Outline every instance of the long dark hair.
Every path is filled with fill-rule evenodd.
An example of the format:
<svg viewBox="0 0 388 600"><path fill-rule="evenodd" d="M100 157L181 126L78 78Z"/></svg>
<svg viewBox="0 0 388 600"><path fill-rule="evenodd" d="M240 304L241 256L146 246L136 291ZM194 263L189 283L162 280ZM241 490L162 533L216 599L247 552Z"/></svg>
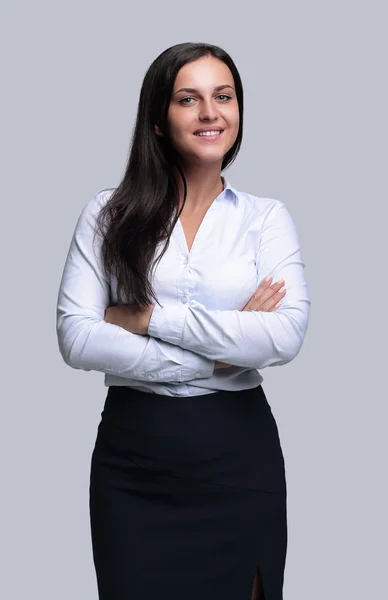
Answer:
<svg viewBox="0 0 388 600"><path fill-rule="evenodd" d="M233 145L223 158L222 171L236 159L242 141L243 107L243 88L239 73L231 57L220 47L204 43L181 43L166 49L153 62L146 73L141 88L136 121L132 136L129 158L123 179L100 211L97 218L97 230L102 234L102 258L105 270L116 276L118 303L133 304L139 308L157 301L150 279L153 269L167 250L172 231L180 215L179 206L179 190L174 174L176 168L183 180L184 190L183 208L187 194L187 186L180 160L169 139L167 117L174 84L178 72L185 64L206 56L212 56L224 62L233 75L240 116L238 135ZM162 241L166 242L159 256L154 259L157 246ZM157 123L164 136L156 135L154 127Z"/></svg>

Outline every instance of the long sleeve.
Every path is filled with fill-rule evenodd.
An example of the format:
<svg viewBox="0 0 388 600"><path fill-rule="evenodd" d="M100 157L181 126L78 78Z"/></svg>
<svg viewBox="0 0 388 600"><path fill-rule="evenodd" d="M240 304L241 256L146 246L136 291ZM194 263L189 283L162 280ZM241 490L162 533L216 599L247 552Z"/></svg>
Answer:
<svg viewBox="0 0 388 600"><path fill-rule="evenodd" d="M233 365L258 369L290 362L300 351L308 325L310 302L304 277L304 264L301 257L299 240L294 223L284 203L276 201L266 215L261 228L259 249L257 254L258 276L259 283L268 275L273 275L273 283L281 278L285 280L286 293L279 308L272 312L232 310L208 310L200 303L193 299L190 303L173 308L154 306L148 330L149 335L177 345L202 355L210 360L219 360Z"/></svg>
<svg viewBox="0 0 388 600"><path fill-rule="evenodd" d="M181 382L211 377L214 369L214 361L172 344L146 336L135 335L118 326L104 322L104 311L110 304L110 284L102 265L100 235L94 238L97 213L106 197L106 192L99 192L87 203L78 220L72 239L65 264L59 290L57 306L57 335L60 352L66 364L76 369L93 370L136 380L152 380L156 382Z"/></svg>

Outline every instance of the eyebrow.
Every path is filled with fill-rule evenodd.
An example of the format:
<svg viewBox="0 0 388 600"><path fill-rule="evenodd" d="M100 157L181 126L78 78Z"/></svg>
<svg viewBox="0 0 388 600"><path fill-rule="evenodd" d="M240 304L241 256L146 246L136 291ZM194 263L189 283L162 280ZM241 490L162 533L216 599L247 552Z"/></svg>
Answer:
<svg viewBox="0 0 388 600"><path fill-rule="evenodd" d="M197 93L199 91L193 88L182 88L178 90L173 94L175 95L180 92ZM223 84L214 88L214 91L220 91L226 88L231 88L232 90L234 89L231 85L227 84Z"/></svg>

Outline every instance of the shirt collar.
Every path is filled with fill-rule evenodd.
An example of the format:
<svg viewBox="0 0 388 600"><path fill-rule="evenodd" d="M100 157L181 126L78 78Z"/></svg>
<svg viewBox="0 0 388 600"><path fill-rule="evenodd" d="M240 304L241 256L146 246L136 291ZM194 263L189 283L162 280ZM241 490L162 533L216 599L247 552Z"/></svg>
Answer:
<svg viewBox="0 0 388 600"><path fill-rule="evenodd" d="M230 194L234 199L238 199L238 191L234 188L231 185L229 181L225 176L225 175L220 176L222 177L224 184L224 190L225 195Z"/></svg>

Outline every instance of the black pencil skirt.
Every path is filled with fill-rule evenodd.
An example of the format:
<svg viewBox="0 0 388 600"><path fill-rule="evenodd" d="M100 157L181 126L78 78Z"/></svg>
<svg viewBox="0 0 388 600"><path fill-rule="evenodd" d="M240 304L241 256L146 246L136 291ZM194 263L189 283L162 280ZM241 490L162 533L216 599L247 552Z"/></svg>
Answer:
<svg viewBox="0 0 388 600"><path fill-rule="evenodd" d="M91 460L90 487L90 518L93 554L100 600L250 600L255 573L258 568L263 588L260 598L267 600L281 600L287 547L286 486L284 461L276 423L261 385L253 389L234 392L218 392L199 396L175 397L142 392L126 387L112 386L108 390Z"/></svg>

